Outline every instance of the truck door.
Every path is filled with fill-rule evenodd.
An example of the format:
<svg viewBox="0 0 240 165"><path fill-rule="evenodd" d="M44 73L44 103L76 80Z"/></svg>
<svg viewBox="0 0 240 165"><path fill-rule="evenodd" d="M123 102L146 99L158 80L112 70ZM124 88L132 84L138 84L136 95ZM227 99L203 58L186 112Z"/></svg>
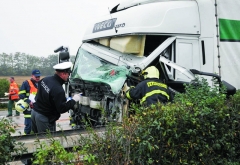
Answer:
<svg viewBox="0 0 240 165"><path fill-rule="evenodd" d="M193 58L192 55L195 49L196 51L197 49L197 40L178 40L178 42L175 40L164 49L160 54L159 63L160 61L161 69L162 73L163 71L164 78L163 78L169 87L170 87L179 92L184 92L184 85L182 84L189 83L196 78L195 77L191 72L190 69L195 68L195 67L199 68L199 63L195 64L197 63L193 60L197 58L195 57L199 53L195 53Z"/></svg>
<svg viewBox="0 0 240 165"><path fill-rule="evenodd" d="M177 37L176 42L176 48L175 57L175 62L176 64L185 68L189 70L190 69L194 69L201 70L200 66L201 58L200 60L199 49L198 40L196 39L178 39ZM179 72L176 72L175 75L175 80L181 80L186 78L184 75Z"/></svg>

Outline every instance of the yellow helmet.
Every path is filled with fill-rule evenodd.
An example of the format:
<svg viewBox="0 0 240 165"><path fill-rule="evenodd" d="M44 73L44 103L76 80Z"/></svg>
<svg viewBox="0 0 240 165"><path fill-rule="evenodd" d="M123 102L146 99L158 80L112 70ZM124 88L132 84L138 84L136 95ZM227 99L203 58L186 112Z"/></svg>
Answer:
<svg viewBox="0 0 240 165"><path fill-rule="evenodd" d="M158 78L159 80L159 71L155 66L151 66L149 67L144 70L143 70L142 74L144 77L144 79L151 78Z"/></svg>
<svg viewBox="0 0 240 165"><path fill-rule="evenodd" d="M21 99L15 104L15 108L18 112L22 112L28 109L29 106L28 103Z"/></svg>

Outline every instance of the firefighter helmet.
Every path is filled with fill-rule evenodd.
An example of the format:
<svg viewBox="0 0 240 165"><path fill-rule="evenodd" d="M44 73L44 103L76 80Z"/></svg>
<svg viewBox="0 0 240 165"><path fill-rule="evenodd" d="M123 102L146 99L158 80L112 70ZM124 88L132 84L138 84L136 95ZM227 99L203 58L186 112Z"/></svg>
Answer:
<svg viewBox="0 0 240 165"><path fill-rule="evenodd" d="M159 80L159 71L155 66L151 66L149 67L144 70L143 70L142 74L144 77L144 79L151 78L158 78Z"/></svg>
<svg viewBox="0 0 240 165"><path fill-rule="evenodd" d="M21 99L15 104L15 108L18 112L22 112L28 109L29 106L28 103Z"/></svg>

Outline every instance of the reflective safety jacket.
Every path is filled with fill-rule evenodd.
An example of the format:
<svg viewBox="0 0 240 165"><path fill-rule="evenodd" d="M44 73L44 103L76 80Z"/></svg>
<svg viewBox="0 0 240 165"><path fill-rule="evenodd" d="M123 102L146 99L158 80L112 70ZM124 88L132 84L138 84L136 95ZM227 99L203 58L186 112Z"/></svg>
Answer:
<svg viewBox="0 0 240 165"><path fill-rule="evenodd" d="M19 94L20 99L22 99L29 104L31 103L29 102L35 102L35 97L37 93L37 83L32 79L30 80L28 80L24 81L20 89ZM31 109L29 106L28 110L26 110L22 113L24 113L24 117L27 118L31 118Z"/></svg>
<svg viewBox="0 0 240 165"><path fill-rule="evenodd" d="M161 82L159 79L155 78L149 78L151 79L147 79L141 82L135 87L131 87L126 93L126 97L131 100L132 99L137 100L135 99L139 99L140 100L140 104L144 104L148 105L155 104L158 102L166 103L168 101L172 101L172 95L167 85Z"/></svg>
<svg viewBox="0 0 240 165"><path fill-rule="evenodd" d="M19 90L19 88L17 84L18 83L13 82L11 84L10 82L9 91L9 99L12 100L18 100L19 98L18 94Z"/></svg>
<svg viewBox="0 0 240 165"><path fill-rule="evenodd" d="M39 89L36 88L31 80L28 80L28 81L30 88L29 96L29 100L34 103L35 101L35 97L37 93L37 90Z"/></svg>

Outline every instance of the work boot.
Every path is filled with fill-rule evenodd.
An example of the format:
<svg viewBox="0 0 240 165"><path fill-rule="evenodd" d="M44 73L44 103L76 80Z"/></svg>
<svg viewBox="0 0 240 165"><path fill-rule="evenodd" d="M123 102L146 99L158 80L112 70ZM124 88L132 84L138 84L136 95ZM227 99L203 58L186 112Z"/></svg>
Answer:
<svg viewBox="0 0 240 165"><path fill-rule="evenodd" d="M13 116L9 114L5 117L10 117Z"/></svg>

